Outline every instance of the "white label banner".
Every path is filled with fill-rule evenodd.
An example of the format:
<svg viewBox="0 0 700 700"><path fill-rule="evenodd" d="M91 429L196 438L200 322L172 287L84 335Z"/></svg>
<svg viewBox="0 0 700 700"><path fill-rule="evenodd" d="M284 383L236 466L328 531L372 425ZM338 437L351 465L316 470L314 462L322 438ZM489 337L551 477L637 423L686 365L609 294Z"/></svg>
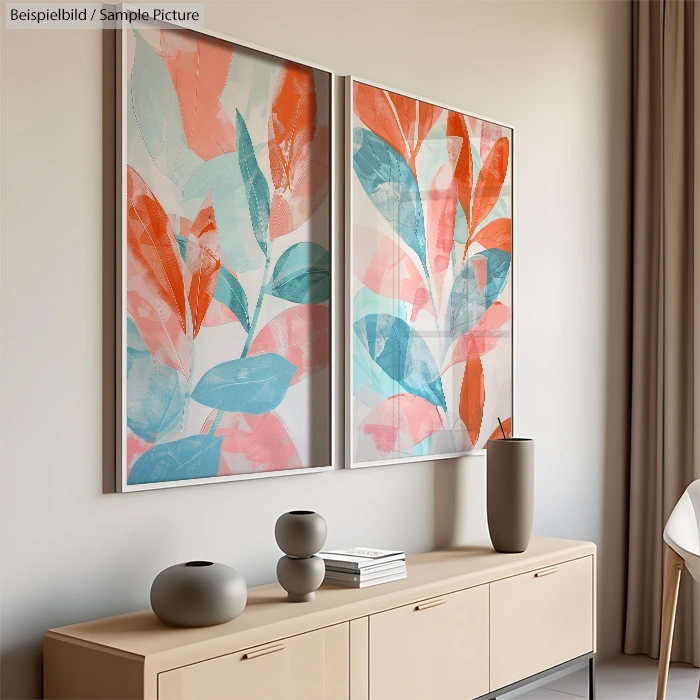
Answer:
<svg viewBox="0 0 700 700"><path fill-rule="evenodd" d="M51 3L6 3L6 28L11 29L116 29L125 25L156 26L170 22L203 26L204 3L141 3L137 7L117 4L91 3Z"/></svg>

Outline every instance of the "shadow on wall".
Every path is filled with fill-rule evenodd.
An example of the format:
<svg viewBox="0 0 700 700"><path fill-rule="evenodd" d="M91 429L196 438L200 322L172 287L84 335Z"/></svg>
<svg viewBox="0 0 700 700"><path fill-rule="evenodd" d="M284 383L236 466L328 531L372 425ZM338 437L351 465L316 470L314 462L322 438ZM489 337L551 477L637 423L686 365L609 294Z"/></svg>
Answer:
<svg viewBox="0 0 700 700"><path fill-rule="evenodd" d="M103 139L102 146L103 232L102 267L102 397L103 493L114 493L116 489L116 430L117 358L115 349L122 338L117 337L116 320L116 267L115 262L117 237L116 224L116 130L116 31L104 30L102 46L102 101Z"/></svg>
<svg viewBox="0 0 700 700"><path fill-rule="evenodd" d="M433 511L434 545L435 549L443 549L481 542L489 542L489 537L486 512L486 457L480 455L435 461L434 468Z"/></svg>
<svg viewBox="0 0 700 700"><path fill-rule="evenodd" d="M43 688L43 671L42 667L43 651L34 644L3 651L0 657L0 697L6 700L11 700L22 697L26 697L27 678L38 678L38 688ZM40 694L35 697L40 697Z"/></svg>

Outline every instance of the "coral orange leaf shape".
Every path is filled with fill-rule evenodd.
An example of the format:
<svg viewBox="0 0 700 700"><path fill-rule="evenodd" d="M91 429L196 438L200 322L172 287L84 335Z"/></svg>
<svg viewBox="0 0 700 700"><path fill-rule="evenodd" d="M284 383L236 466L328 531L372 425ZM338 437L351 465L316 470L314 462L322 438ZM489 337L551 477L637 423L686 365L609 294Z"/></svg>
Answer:
<svg viewBox="0 0 700 700"><path fill-rule="evenodd" d="M432 276L438 296L438 307L441 303L445 273L450 264L451 254L454 243L454 232L456 219L458 195L458 189L453 163L449 162L442 165L437 172L430 187L427 210L428 219L427 234L428 254Z"/></svg>
<svg viewBox="0 0 700 700"><path fill-rule="evenodd" d="M507 438L511 438L512 424L512 418L506 418L508 419L502 420L503 428ZM503 435L499 426L492 432L488 439L491 440L499 439L503 439Z"/></svg>
<svg viewBox="0 0 700 700"><path fill-rule="evenodd" d="M481 358L477 356L467 359L460 393L459 414L466 427L473 445L476 445L480 433L482 420L485 397L484 376Z"/></svg>
<svg viewBox="0 0 700 700"><path fill-rule="evenodd" d="M473 242L479 243L484 249L493 248L497 248L509 253L511 253L512 247L511 239L512 225L511 219L507 218L499 218L490 222L474 235Z"/></svg>
<svg viewBox="0 0 700 700"><path fill-rule="evenodd" d="M168 69L177 93L181 111L183 127L189 147L205 161L236 150L236 137L235 128L220 101L220 97L228 77L233 51L233 44L187 30L162 29L160 40L160 55Z"/></svg>
<svg viewBox="0 0 700 700"><path fill-rule="evenodd" d="M422 144L441 113L442 108L401 95L355 81L353 88L354 92L354 109L364 125L395 149L398 153L402 154L412 171L416 176L416 159Z"/></svg>
<svg viewBox="0 0 700 700"><path fill-rule="evenodd" d="M292 385L328 366L329 362L329 336L328 332L330 315L328 307L315 304L306 304L294 306L280 313L267 324L255 337L248 351L248 356L272 352L283 356L298 368L289 383Z"/></svg>
<svg viewBox="0 0 700 700"><path fill-rule="evenodd" d="M273 412L257 415L227 412L223 415L213 435L224 437L221 447L219 469L217 476L225 476L255 472L275 471L302 468L303 464L293 441L280 417ZM201 434L208 434L218 413L215 409L210 413L201 430Z"/></svg>
<svg viewBox="0 0 700 700"><path fill-rule="evenodd" d="M392 103L389 99L389 92L358 82L353 82L353 98L354 110L363 123L373 132L387 143L399 153L406 155L407 151L407 145Z"/></svg>
<svg viewBox="0 0 700 700"><path fill-rule="evenodd" d="M397 451L405 450L419 443L443 427L437 407L420 397L404 393L390 397L373 407L359 428L362 433L373 440L377 451L384 455Z"/></svg>
<svg viewBox="0 0 700 700"><path fill-rule="evenodd" d="M186 333L186 316L182 275L176 248L175 236L168 219L161 205L140 176L132 167L128 165L127 176L127 244L130 255L129 263L132 268L129 274L140 274L149 287L163 299L178 317L182 329Z"/></svg>
<svg viewBox="0 0 700 700"><path fill-rule="evenodd" d="M277 80L272 101L268 125L268 148L271 174L275 190L272 198L269 229L271 240L288 234L309 219L327 195L329 150L329 131L325 125L317 130L317 107L314 74L311 68L287 61L284 65Z"/></svg>
<svg viewBox="0 0 700 700"><path fill-rule="evenodd" d="M174 232L167 216L160 204L141 177L131 166L127 167L127 244L128 250L127 283L127 299L128 309L147 346L155 358L185 374L189 375L189 347L187 341L187 323L185 303L185 289L178 250Z"/></svg>
<svg viewBox="0 0 700 700"><path fill-rule="evenodd" d="M465 214L468 228L470 227L471 213L471 201L473 182L473 164L468 130L464 115L450 111L448 114L446 131L448 155L453 164L458 196L459 201Z"/></svg>
<svg viewBox="0 0 700 700"><path fill-rule="evenodd" d="M460 336L455 345L450 358L443 368L443 373L450 367L471 358L481 357L496 347L499 340L503 335L502 327L510 321L511 315L510 308L501 302L493 302L474 326L466 333Z"/></svg>
<svg viewBox="0 0 700 700"><path fill-rule="evenodd" d="M479 225L489 214L498 200L508 167L509 153L509 142L506 137L502 137L497 140L492 149L484 160L475 185L471 219L469 231L471 236Z"/></svg>
<svg viewBox="0 0 700 700"><path fill-rule="evenodd" d="M197 336L216 289L220 264L220 255L219 240L214 213L211 193L203 203L191 227L188 239L186 259L188 268L191 274L191 279L188 298L192 317L193 331L193 337Z"/></svg>
<svg viewBox="0 0 700 700"><path fill-rule="evenodd" d="M386 236L381 236L379 243L372 257L368 260L371 250L364 247L356 251L354 269L356 275L368 289L377 294L391 298L396 296L398 290L398 298L412 305L411 318L412 323L424 307L435 317L435 312L430 304L429 294L423 276L409 255L393 240ZM376 238L378 234L372 231L372 235Z"/></svg>

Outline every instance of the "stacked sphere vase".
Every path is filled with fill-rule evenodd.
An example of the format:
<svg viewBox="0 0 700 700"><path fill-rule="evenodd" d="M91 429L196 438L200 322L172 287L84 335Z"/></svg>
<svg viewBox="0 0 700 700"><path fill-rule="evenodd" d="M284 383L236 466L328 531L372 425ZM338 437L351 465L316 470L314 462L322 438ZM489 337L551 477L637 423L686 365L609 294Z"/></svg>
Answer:
<svg viewBox="0 0 700 700"><path fill-rule="evenodd" d="M315 593L325 578L325 561L315 555L323 548L327 535L327 524L323 517L312 511L299 511L284 513L277 521L275 527L275 537L278 545L285 555L279 559L277 566L277 577L280 584L288 593L288 602L307 602L315 599Z"/></svg>

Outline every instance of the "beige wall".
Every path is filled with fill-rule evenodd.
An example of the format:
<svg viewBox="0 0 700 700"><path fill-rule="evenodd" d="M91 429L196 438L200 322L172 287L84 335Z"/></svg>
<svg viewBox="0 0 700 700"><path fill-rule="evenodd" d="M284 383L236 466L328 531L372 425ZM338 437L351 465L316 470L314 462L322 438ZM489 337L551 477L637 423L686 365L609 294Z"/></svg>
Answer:
<svg viewBox="0 0 700 700"><path fill-rule="evenodd" d="M27 697L40 693L41 635L45 628L146 606L151 578L166 565L189 558L213 558L238 566L251 585L273 580L277 552L272 532L275 517L292 506L316 509L328 518L330 545L371 544L417 551L431 548L436 539L470 539L483 534L483 461L399 466L119 495L101 495L101 259L101 84L101 34L96 31L2 31L2 109L2 395L1 590L2 696ZM212 29L440 101L515 124L515 305L516 419L519 433L537 439L537 532L596 540L601 550L601 648L619 649L622 611L625 515L627 267L629 236L630 10L627 2L468 2L215 2L206 5L206 25Z"/></svg>

